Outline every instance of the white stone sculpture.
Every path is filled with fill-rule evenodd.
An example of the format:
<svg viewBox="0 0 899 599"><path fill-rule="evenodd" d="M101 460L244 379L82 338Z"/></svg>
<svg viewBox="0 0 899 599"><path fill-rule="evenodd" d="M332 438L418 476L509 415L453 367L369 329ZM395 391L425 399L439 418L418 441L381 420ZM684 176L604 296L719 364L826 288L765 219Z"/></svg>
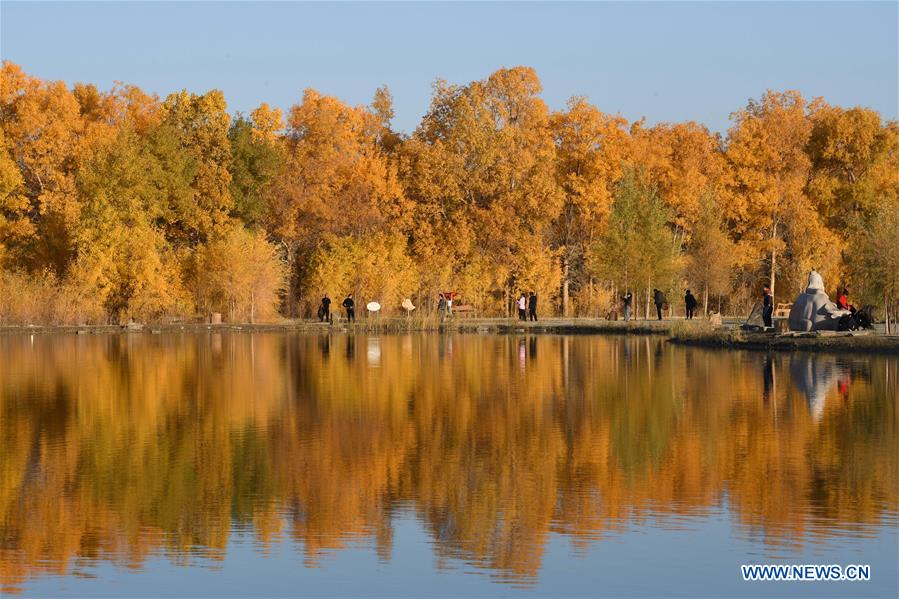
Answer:
<svg viewBox="0 0 899 599"><path fill-rule="evenodd" d="M794 302L789 315L789 323L791 331L837 330L839 321L842 316L849 313L849 311L839 309L829 298L825 291L821 275L813 269L809 275L807 288L804 292L800 293Z"/></svg>

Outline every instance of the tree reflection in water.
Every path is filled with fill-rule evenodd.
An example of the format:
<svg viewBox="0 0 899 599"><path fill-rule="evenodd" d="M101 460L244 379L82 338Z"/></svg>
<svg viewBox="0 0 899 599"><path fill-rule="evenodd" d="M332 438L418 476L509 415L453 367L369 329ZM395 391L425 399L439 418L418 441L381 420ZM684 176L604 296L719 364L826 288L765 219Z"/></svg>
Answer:
<svg viewBox="0 0 899 599"><path fill-rule="evenodd" d="M549 534L564 534L579 548L651 516L660 525L723 506L734 514L736 533L773 545L795 546L833 535L857 535L897 513L897 384L899 360L882 358L838 358L825 355L771 355L673 348L649 337L469 336L416 335L367 337L220 332L206 335L0 336L0 586L14 592L29 578L107 559L139 569L149 556L160 554L188 565L197 556L221 560L234 530L251 529L262 552L277 542L296 541L310 567L324 554L359 540L373 547L381 559L391 560L394 514L411 508L432 538L439 559L458 558L490 570L499 578L525 584L537 578Z"/></svg>

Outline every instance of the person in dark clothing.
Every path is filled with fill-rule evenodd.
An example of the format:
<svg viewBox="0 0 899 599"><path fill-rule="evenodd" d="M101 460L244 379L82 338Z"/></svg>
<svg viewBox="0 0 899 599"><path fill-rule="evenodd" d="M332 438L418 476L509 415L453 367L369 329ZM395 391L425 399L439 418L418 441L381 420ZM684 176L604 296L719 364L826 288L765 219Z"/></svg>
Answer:
<svg viewBox="0 0 899 599"><path fill-rule="evenodd" d="M331 322L330 312L330 308L331 300L327 294L321 299L321 304L319 310L319 316L320 322Z"/></svg>
<svg viewBox="0 0 899 599"><path fill-rule="evenodd" d="M624 308L625 321L628 322L631 317L631 312L633 300L633 295L628 289L622 297L623 304Z"/></svg>
<svg viewBox="0 0 899 599"><path fill-rule="evenodd" d="M448 305L447 300L444 294L440 293L438 297L438 316L441 323L445 321L447 316L447 309Z"/></svg>
<svg viewBox="0 0 899 599"><path fill-rule="evenodd" d="M354 322L355 320L354 302L352 293L349 293L343 301L342 304L346 311L347 319L350 322Z"/></svg>
<svg viewBox="0 0 899 599"><path fill-rule="evenodd" d="M655 305L657 309L658 320L662 321L662 309L665 302L665 295L661 290L657 289L653 289L653 297Z"/></svg>
<svg viewBox="0 0 899 599"><path fill-rule="evenodd" d="M692 291L688 289L685 296L686 318L687 320L693 319L696 307L698 303L695 297L691 292Z"/></svg>
<svg viewBox="0 0 899 599"><path fill-rule="evenodd" d="M763 290L763 309L762 313L763 323L765 327L772 327L773 303L773 296L771 290L768 286L765 286Z"/></svg>
<svg viewBox="0 0 899 599"><path fill-rule="evenodd" d="M532 291L529 296L528 307L528 317L530 321L537 321L537 298L536 293Z"/></svg>

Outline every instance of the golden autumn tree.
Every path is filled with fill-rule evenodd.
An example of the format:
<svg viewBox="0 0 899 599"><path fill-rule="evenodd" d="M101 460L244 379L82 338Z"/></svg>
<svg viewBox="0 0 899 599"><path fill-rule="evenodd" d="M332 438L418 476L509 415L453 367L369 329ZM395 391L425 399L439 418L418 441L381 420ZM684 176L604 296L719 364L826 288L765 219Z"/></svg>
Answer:
<svg viewBox="0 0 899 599"><path fill-rule="evenodd" d="M630 138L625 128L626 122L623 118L604 114L582 97L573 97L568 101L567 110L553 114L551 123L557 149L556 160L556 175L565 198L559 215L554 224L554 244L562 251L562 270L561 308L563 316L569 315L569 300L572 282L576 290L583 289L588 280L586 259L590 249L611 209L613 187L622 176L624 162L630 151Z"/></svg>
<svg viewBox="0 0 899 599"><path fill-rule="evenodd" d="M166 212L165 195L160 192L158 181L165 176L150 148L137 136L130 121L125 119L115 135L79 172L78 187L83 205L80 223L75 237L77 250L71 273L71 279L80 296L93 298L102 306L111 321L134 319L146 320L184 312L188 301L181 277L181 268L175 253L166 240L163 228L159 226Z"/></svg>
<svg viewBox="0 0 899 599"><path fill-rule="evenodd" d="M299 290L309 291L315 297L319 290L308 289L308 265L314 262L314 253L326 251L319 245L325 235L361 237L379 232L401 235L408 222L409 210L396 174L396 169L379 143L383 125L378 116L365 107L350 107L334 97L324 96L311 89L304 93L303 101L290 109L285 133L286 159L271 197L269 228L286 247L291 272L287 306L288 314L295 315Z"/></svg>
<svg viewBox="0 0 899 599"><path fill-rule="evenodd" d="M34 226L28 217L27 210L29 205L24 186L24 179L16 163L11 156L6 143L6 135L0 127L0 269L4 268L4 263L15 265L20 262L23 257L17 253L11 253L33 234Z"/></svg>
<svg viewBox="0 0 899 599"><path fill-rule="evenodd" d="M280 292L284 289L286 278L286 269L277 247L267 240L263 231L250 231L236 223L231 229L199 249L197 256L196 278L197 304L209 311L219 311L226 314L229 321L254 323L259 319L271 319L277 312Z"/></svg>
<svg viewBox="0 0 899 599"><path fill-rule="evenodd" d="M660 197L671 210L675 232L681 244L689 239L693 225L703 209L703 196L707 193L719 194L723 187L725 166L721 151L721 141L717 135L712 135L706 127L693 121L671 124L663 123L650 128L644 127L640 121L632 127L632 151L629 162L636 167L658 187Z"/></svg>
<svg viewBox="0 0 899 599"><path fill-rule="evenodd" d="M555 177L553 165L555 150L547 106L539 96L542 87L533 69L525 67L498 70L487 79L460 86L436 82L431 107L409 145L413 167L406 179L408 196L416 201L416 223L424 223L414 234L413 245L423 264L435 264L427 271L443 277L426 282L428 295L456 282L454 278L473 252L481 253L495 282L490 292L497 300L490 309L507 311L510 298L519 291L534 290L547 299L558 293L559 271L554 251L549 248L550 227L560 208L562 199ZM476 290L462 290L463 295Z"/></svg>
<svg viewBox="0 0 899 599"><path fill-rule="evenodd" d="M768 91L759 101L751 100L747 107L731 115L735 122L728 135L726 154L730 169L730 208L737 238L745 253L744 267L761 275L763 265L773 292L778 271L787 276L788 281L798 288L805 273L812 267L824 271L825 277L833 273L837 241L828 231L808 199L805 187L811 173L811 162L806 150L813 126L808 113L815 110L797 91L779 92Z"/></svg>
<svg viewBox="0 0 899 599"><path fill-rule="evenodd" d="M75 187L75 175L83 150L83 123L77 98L62 82L43 82L26 74L15 64L4 60L0 85L0 119L9 155L18 167L22 181L15 205L22 206L22 196L28 200L27 214L30 225L30 234L18 240L23 246L20 265L28 270L52 269L59 276L64 274L73 255L72 232L80 215L80 204Z"/></svg>
<svg viewBox="0 0 899 599"><path fill-rule="evenodd" d="M825 105L812 114L812 129L807 149L812 165L812 173L808 185L808 194L816 209L829 228L844 235L848 232L847 223L856 215L870 212L883 202L899 203L899 180L894 176L899 168L899 140L896 123L882 124L880 115L872 110L858 107L849 109Z"/></svg>

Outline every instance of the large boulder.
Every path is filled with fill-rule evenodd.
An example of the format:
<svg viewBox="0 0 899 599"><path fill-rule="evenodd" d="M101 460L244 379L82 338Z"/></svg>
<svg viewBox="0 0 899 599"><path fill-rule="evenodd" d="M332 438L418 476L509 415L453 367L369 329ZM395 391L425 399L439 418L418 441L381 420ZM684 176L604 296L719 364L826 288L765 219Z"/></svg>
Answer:
<svg viewBox="0 0 899 599"><path fill-rule="evenodd" d="M789 315L790 330L797 331L837 330L840 318L849 312L838 308L829 298L824 289L823 279L820 274L813 270L809 274L807 289L800 293L794 302Z"/></svg>

